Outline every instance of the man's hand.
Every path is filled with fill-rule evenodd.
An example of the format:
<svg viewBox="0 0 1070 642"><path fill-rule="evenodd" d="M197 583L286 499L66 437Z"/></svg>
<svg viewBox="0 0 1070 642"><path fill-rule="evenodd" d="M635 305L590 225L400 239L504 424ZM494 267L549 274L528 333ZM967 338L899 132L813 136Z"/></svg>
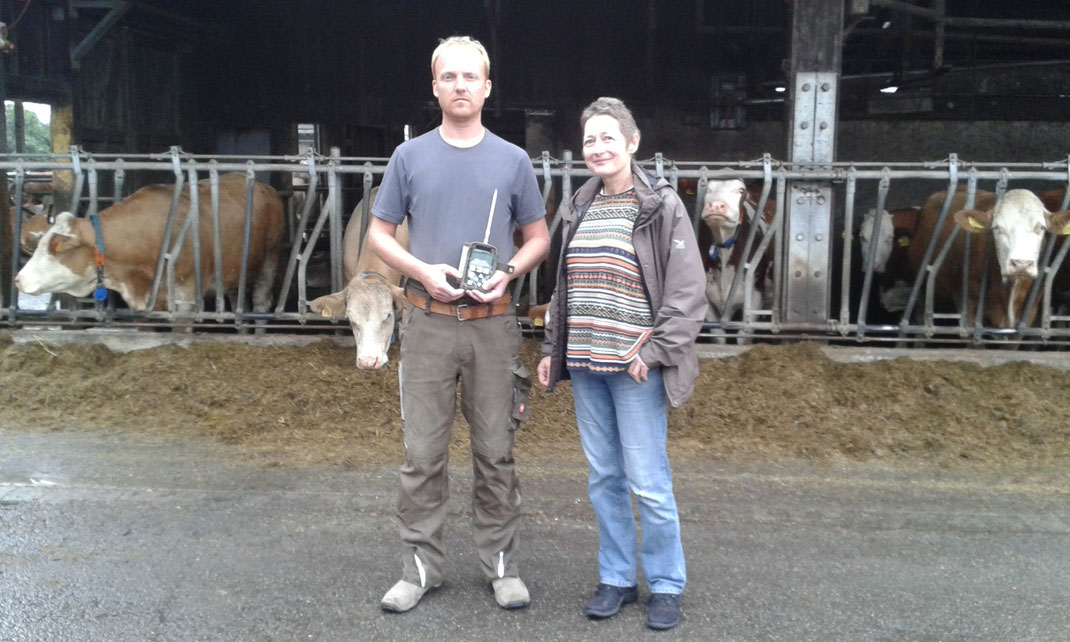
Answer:
<svg viewBox="0 0 1070 642"><path fill-rule="evenodd" d="M492 302L502 297L511 280L508 274L500 270L496 270L484 284L485 291L475 290L469 290L468 293L471 297L481 302L488 303Z"/></svg>
<svg viewBox="0 0 1070 642"><path fill-rule="evenodd" d="M630 364L627 371L628 375L637 383L641 383L647 381L649 369L640 357L637 355Z"/></svg>
<svg viewBox="0 0 1070 642"><path fill-rule="evenodd" d="M456 268L447 264L437 264L427 266L418 280L422 283L432 298L442 302L448 302L456 300L464 295L465 291L454 287L448 282L446 277L450 276L459 281L461 275Z"/></svg>

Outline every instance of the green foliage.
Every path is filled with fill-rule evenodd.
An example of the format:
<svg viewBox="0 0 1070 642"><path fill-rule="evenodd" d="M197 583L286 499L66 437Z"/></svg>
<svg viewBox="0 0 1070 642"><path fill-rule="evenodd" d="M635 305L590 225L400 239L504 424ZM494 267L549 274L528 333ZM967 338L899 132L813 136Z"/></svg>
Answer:
<svg viewBox="0 0 1070 642"><path fill-rule="evenodd" d="M24 110L25 130L25 152L30 153L51 153L51 143L50 126L40 122L36 114L29 110ZM14 105L10 103L6 105L7 127L7 139L5 153L14 153L16 149L15 142L14 111Z"/></svg>

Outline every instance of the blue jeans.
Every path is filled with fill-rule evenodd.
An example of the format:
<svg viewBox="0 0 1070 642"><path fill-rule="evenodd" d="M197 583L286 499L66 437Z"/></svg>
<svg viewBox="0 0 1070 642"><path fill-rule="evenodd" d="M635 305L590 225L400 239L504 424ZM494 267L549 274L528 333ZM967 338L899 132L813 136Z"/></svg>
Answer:
<svg viewBox="0 0 1070 642"><path fill-rule="evenodd" d="M625 373L593 374L583 369L571 369L570 373L576 414L581 442L589 463L589 496L598 520L600 537L599 562L600 582L613 586L628 587L637 585L637 534L629 490L637 499L642 536L641 561L650 592L680 594L687 583L679 520L666 449L667 418L661 369L650 369L647 382L638 384Z"/></svg>

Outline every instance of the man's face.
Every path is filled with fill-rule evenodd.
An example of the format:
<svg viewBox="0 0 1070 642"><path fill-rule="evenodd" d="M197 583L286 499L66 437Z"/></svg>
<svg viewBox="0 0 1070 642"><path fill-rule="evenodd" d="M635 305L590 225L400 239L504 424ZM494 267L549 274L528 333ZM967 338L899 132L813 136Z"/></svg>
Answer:
<svg viewBox="0 0 1070 642"><path fill-rule="evenodd" d="M490 94L491 82L485 75L484 63L478 52L471 47L453 46L444 50L436 62L432 88L445 117L455 121L467 121L478 117L486 98Z"/></svg>

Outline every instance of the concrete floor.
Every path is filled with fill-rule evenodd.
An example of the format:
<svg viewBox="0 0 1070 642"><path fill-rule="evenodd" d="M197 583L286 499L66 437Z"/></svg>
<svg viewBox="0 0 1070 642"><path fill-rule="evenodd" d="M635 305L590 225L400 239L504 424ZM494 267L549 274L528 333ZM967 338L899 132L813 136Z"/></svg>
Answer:
<svg viewBox="0 0 1070 642"><path fill-rule="evenodd" d="M470 466L454 461L448 548L452 553L446 584L408 614L380 613L377 601L399 574L393 517L395 478L393 470L267 469L243 463L234 449L209 442L151 440L125 433L0 431L0 640L34 642L77 640L613 640L641 637L689 640L1067 640L1070 632L1070 494L1057 479L1010 483L996 478L922 474L858 466L822 470L799 464L757 468L693 464L675 466L689 576L681 626L659 634L644 629L644 607L633 604L607 621L588 621L580 611L596 582L597 531L585 493L585 469L554 462L520 462L525 500L522 571L535 601L524 611L506 612L497 607L476 566L469 519Z"/></svg>

